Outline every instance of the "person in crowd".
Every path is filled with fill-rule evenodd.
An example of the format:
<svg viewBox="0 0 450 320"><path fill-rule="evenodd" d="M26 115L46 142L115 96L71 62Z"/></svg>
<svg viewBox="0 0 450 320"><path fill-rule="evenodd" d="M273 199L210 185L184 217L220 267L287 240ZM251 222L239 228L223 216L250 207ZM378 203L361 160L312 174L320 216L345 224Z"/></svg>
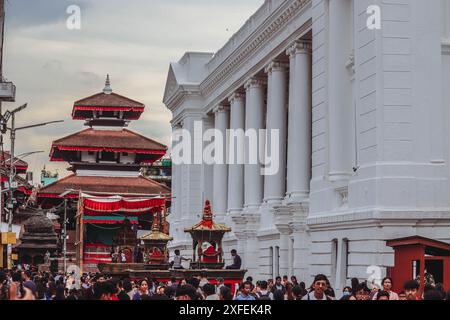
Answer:
<svg viewBox="0 0 450 320"><path fill-rule="evenodd" d="M94 300L111 301L112 299L112 295L116 292L116 288L114 288L114 285L109 281L105 281L101 282L97 282L94 286Z"/></svg>
<svg viewBox="0 0 450 320"><path fill-rule="evenodd" d="M359 283L356 288L355 295L356 300L363 301L371 300L370 293L371 295L371 291L367 286L366 282L361 282L363 283Z"/></svg>
<svg viewBox="0 0 450 320"><path fill-rule="evenodd" d="M294 287L298 285L299 285L298 281L296 277L297 276L291 276L291 282Z"/></svg>
<svg viewBox="0 0 450 320"><path fill-rule="evenodd" d="M236 296L234 300L238 301L255 300L257 299L252 295L250 294L252 290L252 286L253 286L251 282L246 281L245 283L244 281L240 294L237 296Z"/></svg>
<svg viewBox="0 0 450 320"><path fill-rule="evenodd" d="M277 276L275 280L275 283L272 289L273 294L276 290L280 290L284 292L282 293L285 293L286 289L282 282L282 278L279 276Z"/></svg>
<svg viewBox="0 0 450 320"><path fill-rule="evenodd" d="M341 299L338 300L342 301L349 301L356 300L356 298L352 295L348 295L346 296L342 296Z"/></svg>
<svg viewBox="0 0 450 320"><path fill-rule="evenodd" d="M292 283L288 281L285 286L285 300L295 300L293 293L293 285Z"/></svg>
<svg viewBox="0 0 450 320"><path fill-rule="evenodd" d="M171 277L171 278L167 285L168 287L172 287L174 290L175 291L176 291L178 284L178 283L175 277Z"/></svg>
<svg viewBox="0 0 450 320"><path fill-rule="evenodd" d="M0 270L0 301L7 300L9 300L9 295L8 278L6 273Z"/></svg>
<svg viewBox="0 0 450 320"><path fill-rule="evenodd" d="M435 285L435 289L441 293L442 299L443 300L445 298L446 294L444 287L442 283L438 283Z"/></svg>
<svg viewBox="0 0 450 320"><path fill-rule="evenodd" d="M398 293L399 299L399 300L403 301L407 301L408 299L407 300L407 296L405 292L406 291L402 291Z"/></svg>
<svg viewBox="0 0 450 320"><path fill-rule="evenodd" d="M274 281L273 279L269 279L267 280L268 284L268 290L272 292L273 292Z"/></svg>
<svg viewBox="0 0 450 320"><path fill-rule="evenodd" d="M331 285L331 284L327 278L327 287L325 291L325 294L330 297L335 298L336 296L334 290Z"/></svg>
<svg viewBox="0 0 450 320"><path fill-rule="evenodd" d="M343 291L343 297L350 296L352 296L353 295L352 290L352 288L347 286L345 288L344 286L342 293Z"/></svg>
<svg viewBox="0 0 450 320"><path fill-rule="evenodd" d="M174 252L174 258L172 264L172 268L175 269L184 269L183 265L182 267L182 262L185 261L189 261L191 260L180 255L180 250L176 249Z"/></svg>
<svg viewBox="0 0 450 320"><path fill-rule="evenodd" d="M224 300L228 301L232 300L232 296L231 291L228 287L224 286L221 286L219 292L219 300Z"/></svg>
<svg viewBox="0 0 450 320"><path fill-rule="evenodd" d="M409 280L411 281L407 281L404 285L404 290L406 298L406 300L415 301L415 300L419 300L419 287L420 287L419 283L415 280Z"/></svg>
<svg viewBox="0 0 450 320"><path fill-rule="evenodd" d="M65 290L65 289L63 285L64 284L60 284L56 286L55 295L53 300L58 301L62 301L66 299Z"/></svg>
<svg viewBox="0 0 450 320"><path fill-rule="evenodd" d="M32 279L32 274L30 270L28 270L22 273L23 286L29 289L32 293L34 295L37 297L37 288L36 284Z"/></svg>
<svg viewBox="0 0 450 320"><path fill-rule="evenodd" d="M216 293L219 295L220 295L220 289L225 286L224 281L224 279L222 278L218 278L216 279L217 285Z"/></svg>
<svg viewBox="0 0 450 320"><path fill-rule="evenodd" d="M333 300L333 298L329 296L327 296L325 292L328 286L328 279L325 275L321 274L315 276L312 286L312 291L305 295L302 299L303 300Z"/></svg>
<svg viewBox="0 0 450 320"><path fill-rule="evenodd" d="M199 286L202 287L206 284L210 283L209 282L209 281L207 277L207 273L206 272L202 272L200 275L200 279Z"/></svg>
<svg viewBox="0 0 450 320"><path fill-rule="evenodd" d="M226 267L226 269L237 270L238 270L241 268L242 262L241 257L238 255L236 250L234 249L231 250L231 255L233 259L233 263L230 265Z"/></svg>
<svg viewBox="0 0 450 320"><path fill-rule="evenodd" d="M399 300L398 294L394 292L391 290L393 285L393 283L392 278L388 277L385 277L382 281L381 286L382 284L382 291L385 291L389 293L390 297L389 301L390 300ZM378 293L379 292L375 293L372 299L375 300L377 300Z"/></svg>
<svg viewBox="0 0 450 320"><path fill-rule="evenodd" d="M293 287L292 291L294 299L295 300L302 300L303 296L304 296L303 293L302 288L298 285L297 285Z"/></svg>
<svg viewBox="0 0 450 320"><path fill-rule="evenodd" d="M219 300L219 296L216 292L215 286L209 283L207 283L203 286L204 300Z"/></svg>
<svg viewBox="0 0 450 320"><path fill-rule="evenodd" d="M268 282L266 281L260 281L259 284L257 292L255 293L256 295L257 300L274 300L274 298L273 293L268 290Z"/></svg>
<svg viewBox="0 0 450 320"><path fill-rule="evenodd" d="M356 290L359 284L359 282L358 278L352 278L351 281L352 295L355 296L356 296Z"/></svg>
<svg viewBox="0 0 450 320"><path fill-rule="evenodd" d="M149 284L148 280L144 279L145 280L141 280L138 287L138 290L134 295L132 300L141 300L142 296L147 295L145 296L150 296L149 285Z"/></svg>
<svg viewBox="0 0 450 320"><path fill-rule="evenodd" d="M123 300L128 301L126 300L131 300L131 299L124 287L124 281L122 280L118 280L117 282L117 286L118 290L117 297L119 300ZM127 284L127 289L129 289L129 284Z"/></svg>
<svg viewBox="0 0 450 320"><path fill-rule="evenodd" d="M280 301L286 300L285 299L285 295L283 291L281 290L275 290L275 292L273 294L273 300Z"/></svg>
<svg viewBox="0 0 450 320"><path fill-rule="evenodd" d="M379 291L376 295L376 300L390 300L390 292L383 290Z"/></svg>
<svg viewBox="0 0 450 320"><path fill-rule="evenodd" d="M443 299L442 295L440 291L434 288L429 290L428 290L424 292L423 300L438 301L442 301Z"/></svg>
<svg viewBox="0 0 450 320"><path fill-rule="evenodd" d="M282 281L283 285L286 286L288 282L289 282L288 277L287 275L284 275Z"/></svg>
<svg viewBox="0 0 450 320"><path fill-rule="evenodd" d="M176 294L176 300L197 300L198 296L197 297L197 292L196 288L189 284L185 284L187 285L182 285L178 287Z"/></svg>

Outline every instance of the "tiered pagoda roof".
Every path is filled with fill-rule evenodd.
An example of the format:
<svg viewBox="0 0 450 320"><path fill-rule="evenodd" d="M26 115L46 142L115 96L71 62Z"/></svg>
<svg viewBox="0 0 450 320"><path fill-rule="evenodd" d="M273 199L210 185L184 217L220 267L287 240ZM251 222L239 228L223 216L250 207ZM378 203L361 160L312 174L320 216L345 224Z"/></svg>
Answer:
<svg viewBox="0 0 450 320"><path fill-rule="evenodd" d="M68 198L78 198L80 192L106 196L111 195L145 196L164 195L170 194L170 189L165 186L154 181L141 176L137 177L112 177L90 176L80 176L73 174L41 189L38 196L40 198L58 198L60 194L72 190L74 190L65 196Z"/></svg>
<svg viewBox="0 0 450 320"><path fill-rule="evenodd" d="M59 195L69 192L65 197L70 198L78 198L80 192L94 194L100 196L118 195L125 196L150 196L161 195L170 196L170 188L137 174L141 168L158 160L166 154L168 147L162 144L130 130L123 128L129 120L139 119L145 107L142 103L136 101L112 92L108 75L103 92L75 102L72 114L73 118L85 120L89 128L57 140L53 142L50 154L51 161L61 161L71 163L74 173L41 189L38 194L39 200L50 199L59 199ZM116 128L95 128L91 126L112 127Z"/></svg>
<svg viewBox="0 0 450 320"><path fill-rule="evenodd" d="M130 153L142 155L141 159L143 163L153 163L167 153L167 146L127 129L117 130L98 130L90 128L55 141L53 143L50 155L51 161L58 161L73 162L73 152L84 151L98 152L101 151L117 153Z"/></svg>
<svg viewBox="0 0 450 320"><path fill-rule="evenodd" d="M130 120L138 120L141 116L145 108L144 104L121 95L112 92L108 74L105 88L104 88L103 92L84 98L75 102L72 112L72 118L75 120L86 120L86 124L90 126L98 125L113 126L122 126L127 125Z"/></svg>

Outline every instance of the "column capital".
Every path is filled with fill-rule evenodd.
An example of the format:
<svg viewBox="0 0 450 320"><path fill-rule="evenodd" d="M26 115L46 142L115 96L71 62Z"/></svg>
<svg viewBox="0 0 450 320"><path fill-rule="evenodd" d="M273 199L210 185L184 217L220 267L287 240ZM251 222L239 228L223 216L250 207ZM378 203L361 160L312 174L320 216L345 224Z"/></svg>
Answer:
<svg viewBox="0 0 450 320"><path fill-rule="evenodd" d="M245 99L245 94L240 92L235 92L228 96L228 100L230 104L232 104L236 101L242 101L242 103Z"/></svg>
<svg viewBox="0 0 450 320"><path fill-rule="evenodd" d="M253 77L249 79L248 79L245 84L244 86L246 91L252 88L259 88L264 86L267 82L266 80L262 78Z"/></svg>
<svg viewBox="0 0 450 320"><path fill-rule="evenodd" d="M214 108L212 112L215 114L218 113L225 113L229 112L229 106L223 105L218 105L218 106Z"/></svg>
<svg viewBox="0 0 450 320"><path fill-rule="evenodd" d="M310 41L303 40L299 40L295 42L286 50L286 54L292 58L296 55L299 54L312 54L312 42Z"/></svg>
<svg viewBox="0 0 450 320"><path fill-rule="evenodd" d="M172 120L171 124L172 126L172 130L178 130L183 128L183 123L182 121L178 122L173 122Z"/></svg>
<svg viewBox="0 0 450 320"><path fill-rule="evenodd" d="M283 71L287 69L289 65L288 63L280 61L271 61L265 69L265 73L271 74L272 72L277 71Z"/></svg>

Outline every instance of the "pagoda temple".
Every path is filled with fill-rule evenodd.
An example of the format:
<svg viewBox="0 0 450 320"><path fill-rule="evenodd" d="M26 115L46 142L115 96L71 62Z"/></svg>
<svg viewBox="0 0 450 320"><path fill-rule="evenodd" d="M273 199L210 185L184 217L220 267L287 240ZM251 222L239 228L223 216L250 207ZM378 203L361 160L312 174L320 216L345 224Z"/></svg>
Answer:
<svg viewBox="0 0 450 320"><path fill-rule="evenodd" d="M126 128L131 121L139 119L146 108L143 104L113 92L108 74L104 91L75 102L72 111L72 119L84 121L86 129L57 140L53 142L50 153L51 161L69 162L71 174L40 189L38 195L38 202L44 208L59 208L58 214L62 217L64 200L68 216L68 248L72 259L82 259L91 264L111 262L112 253L119 247L127 253L127 262L133 262L133 254L138 243L137 230L151 230L154 211L164 211L170 204L170 188L140 174L142 170L163 157L167 151L167 147L162 144ZM83 248L76 248L75 243L83 243ZM83 207L86 203L94 207ZM83 203L79 204L81 198Z"/></svg>

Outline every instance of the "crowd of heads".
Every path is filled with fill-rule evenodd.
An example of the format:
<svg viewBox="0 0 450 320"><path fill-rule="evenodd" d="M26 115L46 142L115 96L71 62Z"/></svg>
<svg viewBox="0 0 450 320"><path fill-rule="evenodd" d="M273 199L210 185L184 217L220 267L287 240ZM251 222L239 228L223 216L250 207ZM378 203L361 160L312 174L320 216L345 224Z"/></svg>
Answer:
<svg viewBox="0 0 450 320"><path fill-rule="evenodd" d="M338 297L326 276L322 274L316 275L311 285L307 286L304 282L299 282L295 276L289 278L285 276L255 282L250 276L234 287L225 284L224 279L208 279L207 273L200 273L187 279L179 279L173 278L165 282L147 278L139 279L108 277L101 274L85 274L78 279L74 273L68 274L59 273L23 271L15 269L0 271L0 300L450 300L450 292L446 293L442 284L431 285L427 284L421 291L417 280L412 280L405 283L402 291L397 293L392 290L394 282L388 276L381 281L381 289L361 281L355 278L351 280L351 285L344 287Z"/></svg>

